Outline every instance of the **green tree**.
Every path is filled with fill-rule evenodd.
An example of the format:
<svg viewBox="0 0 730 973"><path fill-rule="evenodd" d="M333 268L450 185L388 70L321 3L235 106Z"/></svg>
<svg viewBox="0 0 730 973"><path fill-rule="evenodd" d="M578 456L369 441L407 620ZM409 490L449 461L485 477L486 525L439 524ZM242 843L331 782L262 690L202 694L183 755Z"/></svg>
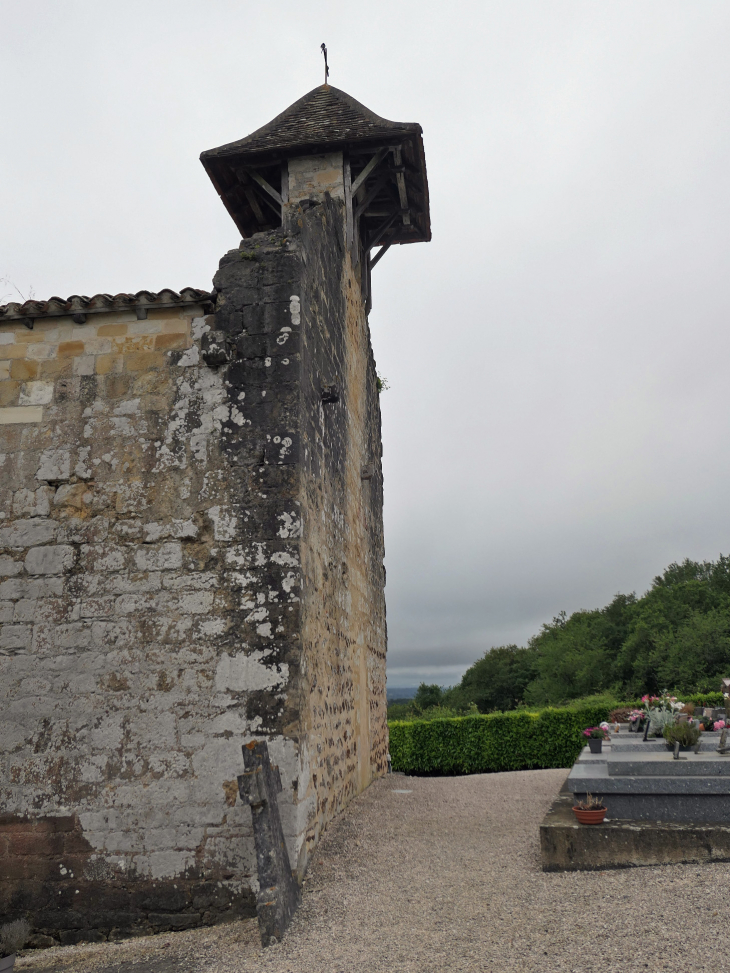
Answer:
<svg viewBox="0 0 730 973"><path fill-rule="evenodd" d="M599 693L621 700L670 688L685 693L718 691L720 678L730 674L730 557L721 555L716 562L687 560L669 565L643 596L617 594L605 608L559 614L522 648L512 645L492 649L467 670L460 685L442 693L438 686L420 686L423 709L440 705L462 712L475 704L481 713L512 709L523 702L533 706L557 705Z"/></svg>
<svg viewBox="0 0 730 973"><path fill-rule="evenodd" d="M611 656L601 622L601 612L576 612L568 618L562 613L549 624L544 624L541 632L530 641L530 646L536 651L537 675L527 688L526 701L532 705L554 705L602 691L610 684L612 675Z"/></svg>
<svg viewBox="0 0 730 973"><path fill-rule="evenodd" d="M524 701L526 687L536 675L536 652L532 649L510 645L491 649L466 671L459 686L446 693L446 704L459 709L466 709L472 702L481 713L514 709Z"/></svg>
<svg viewBox="0 0 730 973"><path fill-rule="evenodd" d="M443 692L440 686L434 684L428 685L422 682L419 686L413 701L414 707L417 711L420 711L441 705L443 700Z"/></svg>

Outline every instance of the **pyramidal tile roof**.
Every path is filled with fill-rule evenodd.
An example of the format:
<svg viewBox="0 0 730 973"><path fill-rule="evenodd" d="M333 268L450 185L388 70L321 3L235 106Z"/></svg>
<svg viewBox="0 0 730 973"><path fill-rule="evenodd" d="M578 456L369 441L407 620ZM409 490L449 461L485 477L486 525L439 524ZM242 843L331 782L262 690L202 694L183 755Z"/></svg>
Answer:
<svg viewBox="0 0 730 973"><path fill-rule="evenodd" d="M380 117L344 91L325 83L306 94L265 125L244 138L201 153L201 161L233 155L248 156L271 154L290 154L291 150L319 147L342 147L353 142L393 142L420 135L422 131L420 124L396 122Z"/></svg>

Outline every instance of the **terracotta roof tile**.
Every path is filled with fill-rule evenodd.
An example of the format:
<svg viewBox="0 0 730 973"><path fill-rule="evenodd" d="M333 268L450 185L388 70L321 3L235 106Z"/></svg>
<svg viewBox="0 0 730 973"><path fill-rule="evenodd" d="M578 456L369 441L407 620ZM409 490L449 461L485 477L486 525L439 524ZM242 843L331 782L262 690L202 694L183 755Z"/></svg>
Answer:
<svg viewBox="0 0 730 973"><path fill-rule="evenodd" d="M0 306L0 325L5 321L21 319L32 320L38 318L107 312L119 310L151 309L210 303L214 298L211 292L194 288L183 288L180 293L167 288L157 292L143 290L136 293L122 293L114 295L103 293L89 297L81 295L73 295L65 299L55 296L45 301L32 299L21 304L16 302Z"/></svg>

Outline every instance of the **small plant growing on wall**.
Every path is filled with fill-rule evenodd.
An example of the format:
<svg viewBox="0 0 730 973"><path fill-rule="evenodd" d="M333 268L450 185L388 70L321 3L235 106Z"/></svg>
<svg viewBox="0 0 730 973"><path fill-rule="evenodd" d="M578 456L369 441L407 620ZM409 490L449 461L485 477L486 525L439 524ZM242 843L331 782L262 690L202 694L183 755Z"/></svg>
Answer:
<svg viewBox="0 0 730 973"><path fill-rule="evenodd" d="M389 389L390 387L388 380L383 376L377 373L376 381L376 385L378 393L382 392Z"/></svg>

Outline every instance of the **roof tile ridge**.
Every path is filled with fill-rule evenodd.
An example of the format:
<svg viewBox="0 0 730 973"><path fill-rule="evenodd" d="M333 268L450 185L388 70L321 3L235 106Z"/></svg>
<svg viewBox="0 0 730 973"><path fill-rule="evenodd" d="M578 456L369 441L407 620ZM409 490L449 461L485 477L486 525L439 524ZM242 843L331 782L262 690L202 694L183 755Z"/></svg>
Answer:
<svg viewBox="0 0 730 973"><path fill-rule="evenodd" d="M197 302L208 303L211 297L211 291L197 288L185 287L178 292L171 288L164 288L159 291L142 290L135 293L123 292L114 295L104 292L90 296L75 294L65 298L55 295L47 300L31 299L22 302L11 302L0 306L0 320L14 318L27 318L47 316L60 316L87 311L101 311L130 308L142 304L168 306Z"/></svg>

